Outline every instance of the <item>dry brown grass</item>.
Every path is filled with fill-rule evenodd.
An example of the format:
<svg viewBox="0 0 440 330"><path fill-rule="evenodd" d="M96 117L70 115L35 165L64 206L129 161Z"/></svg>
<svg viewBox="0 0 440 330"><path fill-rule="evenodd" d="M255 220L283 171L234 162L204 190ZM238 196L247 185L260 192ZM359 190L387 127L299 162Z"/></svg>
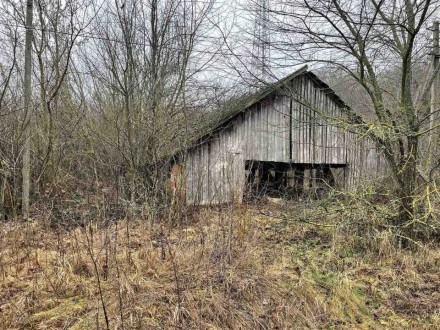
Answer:
<svg viewBox="0 0 440 330"><path fill-rule="evenodd" d="M102 223L90 222L72 229L52 228L42 220L29 223L10 222L1 225L0 246L0 323L4 329L22 328L41 329L148 329L354 329L440 329L440 249L436 245L404 251L395 249L386 230L375 234L374 249L367 251L361 236L348 236L346 229L338 227L318 227L264 216L254 209L221 210L201 210L192 222L184 227L170 229L159 225L151 227L143 221ZM339 222L338 215L329 212L326 221L333 224Z"/></svg>

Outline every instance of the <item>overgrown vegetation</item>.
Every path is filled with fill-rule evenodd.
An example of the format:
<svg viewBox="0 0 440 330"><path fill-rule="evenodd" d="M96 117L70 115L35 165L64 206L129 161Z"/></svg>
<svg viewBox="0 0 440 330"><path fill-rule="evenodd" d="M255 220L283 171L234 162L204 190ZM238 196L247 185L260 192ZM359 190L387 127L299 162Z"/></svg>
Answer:
<svg viewBox="0 0 440 330"><path fill-rule="evenodd" d="M254 1L255 13L236 10L241 1L189 0L4 0L0 6L0 250L0 329L359 329L440 329L440 186L439 61L438 28L439 1L336 1L271 1L271 8L264 8L268 1ZM300 63L323 64L321 70L340 82L341 97L349 94L352 107L345 110L348 116L332 118L325 110L303 102L302 106L327 119L327 124L356 134L361 139L370 139L387 160L390 176L379 190L371 184L353 192L335 193L326 199L193 209L186 206L175 181L169 180L172 155L187 149L197 134L226 115L215 110L225 103L229 112L242 101L224 102L229 97L277 79ZM302 99L290 91L291 102Z"/></svg>
<svg viewBox="0 0 440 330"><path fill-rule="evenodd" d="M63 329L158 329L171 328L194 329L366 329L377 328L400 329L437 329L440 325L440 246L434 239L403 250L394 244L395 236L387 226L385 211L392 209L378 194L372 204L367 199L335 198L330 202L297 202L283 207L271 205L234 208L187 210L177 226L166 226L170 219L151 225L145 221L112 221L108 218L84 218L71 228L57 225L48 217L26 223L9 222L2 225L0 268L1 275L0 322L4 328Z"/></svg>

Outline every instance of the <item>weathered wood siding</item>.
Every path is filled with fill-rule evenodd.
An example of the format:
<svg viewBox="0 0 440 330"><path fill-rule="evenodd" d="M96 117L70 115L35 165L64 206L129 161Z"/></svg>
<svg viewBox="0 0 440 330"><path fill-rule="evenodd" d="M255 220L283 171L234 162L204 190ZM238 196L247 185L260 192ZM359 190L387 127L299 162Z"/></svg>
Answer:
<svg viewBox="0 0 440 330"><path fill-rule="evenodd" d="M273 93L239 114L198 144L189 149L185 159L186 193L187 204L214 204L234 201L241 202L245 181L245 160L251 160L281 162L303 164L322 164L347 165L346 186L352 186L362 178L383 173L385 164L372 143L359 139L353 134L337 127L337 119L341 114L341 108L336 99L325 89L313 80L313 76L303 74L294 79L290 88L283 92Z"/></svg>
<svg viewBox="0 0 440 330"><path fill-rule="evenodd" d="M321 164L346 164L346 140L347 132L332 125L332 121L341 116L341 110L336 101L329 97L328 91L319 88L306 74L294 79L292 91L294 100L292 104L292 157L291 162L296 163Z"/></svg>

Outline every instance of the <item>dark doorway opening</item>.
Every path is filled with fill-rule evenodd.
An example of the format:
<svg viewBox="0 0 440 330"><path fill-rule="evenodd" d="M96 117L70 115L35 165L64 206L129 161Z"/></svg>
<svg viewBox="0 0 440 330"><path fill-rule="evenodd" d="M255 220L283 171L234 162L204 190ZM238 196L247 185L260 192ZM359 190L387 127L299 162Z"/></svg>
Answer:
<svg viewBox="0 0 440 330"><path fill-rule="evenodd" d="M250 160L246 160L245 165L246 175L245 200L254 200L266 196L275 198L294 199L306 196L314 198L320 198L327 194L330 189L345 186L345 172L346 164L303 164L279 162L273 162Z"/></svg>

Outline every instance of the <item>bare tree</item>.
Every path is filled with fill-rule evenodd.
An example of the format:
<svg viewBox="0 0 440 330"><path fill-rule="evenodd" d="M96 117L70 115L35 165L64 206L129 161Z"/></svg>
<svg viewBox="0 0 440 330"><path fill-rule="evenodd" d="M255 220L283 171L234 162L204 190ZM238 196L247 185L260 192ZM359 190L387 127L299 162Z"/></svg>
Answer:
<svg viewBox="0 0 440 330"><path fill-rule="evenodd" d="M366 116L349 109L349 129L372 140L383 153L386 158L395 182L400 205L400 210L396 225L400 227L410 227L415 218L414 200L417 193L417 181L421 157L420 146L421 137L426 133L426 124L429 119L429 92L439 67L426 73L427 79L420 81L414 79L415 65L427 57L427 41L426 32L434 15L438 12L439 1L421 0L395 1L391 3L381 0L358 1L354 0L331 1L315 0L296 0L294 1L273 1L269 10L272 47L279 57L294 59L295 63L302 62L321 63L347 73L366 93L371 103L371 116ZM383 78L389 73L397 74L399 88L392 90ZM438 128L437 123L431 129Z"/></svg>
<svg viewBox="0 0 440 330"><path fill-rule="evenodd" d="M3 33L0 40L4 46L0 56L4 61L0 66L0 138L0 218L6 215L6 207L5 203L7 192L11 196L10 179L14 177L14 173L16 169L16 162L18 157L18 153L13 151L19 149L19 144L17 135L19 131L17 123L18 121L18 111L16 111L18 99L14 92L16 85L15 77L17 72L17 57L19 50L19 40L18 25L5 25ZM3 12L2 19L5 24L9 18L7 14ZM8 118L14 117L15 126ZM16 195L13 191L11 195Z"/></svg>
<svg viewBox="0 0 440 330"><path fill-rule="evenodd" d="M113 173L127 183L128 191L126 198L133 207L146 192L155 196L150 202L157 199L161 176L161 161L176 145L175 139L181 128L179 124L184 116L187 85L196 71L191 65L196 42L200 40L203 25L212 7L213 1L150 0L146 2L134 0L121 2L117 0L105 7L95 26L95 36L91 45L84 53L87 58L84 65L92 76L93 86L92 107L99 111L90 113L91 135L105 141L105 155L101 153L102 159L112 155Z"/></svg>
<svg viewBox="0 0 440 330"><path fill-rule="evenodd" d="M30 126L32 110L31 100L32 58L33 17L33 0L28 0L26 7L26 33L25 56L24 85L24 108L25 112L24 127L24 143L22 175L23 176L22 191L22 211L24 219L29 217L29 203L30 181L31 160L30 157L30 143L31 135Z"/></svg>
<svg viewBox="0 0 440 330"><path fill-rule="evenodd" d="M41 112L38 113L38 131L35 141L39 163L39 169L37 175L37 181L45 174L49 179L55 176L62 158L64 141L68 137L68 133L74 124L78 120L75 111L75 103L72 99L72 87L70 87L70 76L74 53L74 47L78 38L84 31L90 23L95 14L88 14L88 10L94 2L73 0L63 1L56 1L36 0L38 21L34 43L37 62L37 73L39 85L39 98Z"/></svg>

